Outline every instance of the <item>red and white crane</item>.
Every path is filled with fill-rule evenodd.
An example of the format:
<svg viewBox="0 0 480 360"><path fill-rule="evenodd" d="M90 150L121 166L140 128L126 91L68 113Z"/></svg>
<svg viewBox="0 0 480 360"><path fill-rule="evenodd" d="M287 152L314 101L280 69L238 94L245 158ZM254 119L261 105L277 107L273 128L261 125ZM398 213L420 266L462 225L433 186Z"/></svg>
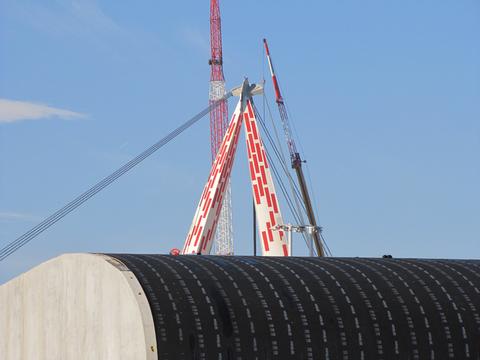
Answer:
<svg viewBox="0 0 480 360"><path fill-rule="evenodd" d="M275 93L276 101L278 107L287 144L289 151L292 168L295 170L307 215L310 225L314 230L311 232L313 240L318 256L324 256L324 251L320 231L315 230L321 228L317 224L317 223L307 186L304 175L302 165L303 162L299 153L297 150L292 134L289 120L283 97L282 97L270 54L268 44L266 39L263 40L270 71Z"/></svg>
<svg viewBox="0 0 480 360"><path fill-rule="evenodd" d="M210 32L211 56L209 63L211 70L209 97L210 104L224 97L226 93L223 69L222 40L221 29L221 21L219 5L219 0L211 0L210 5ZM233 255L233 237L232 216L231 193L230 182L225 185L226 188L224 196L222 209L218 222L217 230L215 236L215 253L218 255ZM211 149L212 161L214 161L220 147L228 125L228 108L226 100L218 106L212 109L210 113Z"/></svg>
<svg viewBox="0 0 480 360"><path fill-rule="evenodd" d="M283 230L275 231L276 226L283 223L277 196L265 150L258 127L252 103L252 96L263 91L260 85L250 85L246 79L241 88L234 91L234 95L239 95L240 99L232 116L229 126L218 151L202 194L181 254L209 254L213 243L213 238L221 216L222 207L230 177L242 124L244 123L250 175L258 226L261 237L262 255L267 256L289 256L286 234Z"/></svg>

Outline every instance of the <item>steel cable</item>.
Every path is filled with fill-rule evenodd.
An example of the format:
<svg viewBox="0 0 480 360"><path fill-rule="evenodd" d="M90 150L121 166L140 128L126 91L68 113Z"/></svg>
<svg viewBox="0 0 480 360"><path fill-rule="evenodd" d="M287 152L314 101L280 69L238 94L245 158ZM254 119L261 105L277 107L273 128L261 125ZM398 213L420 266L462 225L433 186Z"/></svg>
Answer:
<svg viewBox="0 0 480 360"><path fill-rule="evenodd" d="M32 240L71 212L133 168L183 132L202 118L213 109L232 96L232 92L228 92L224 97L212 103L205 109L171 132L166 136L126 163L114 172L100 181L83 193L25 233L4 247L0 251L0 261L2 261Z"/></svg>
<svg viewBox="0 0 480 360"><path fill-rule="evenodd" d="M280 174L276 166L268 149L265 149L266 151L267 158L271 167L274 176L280 185L280 189L286 201L292 215L297 224L304 224L303 217L301 213L301 208L297 208L294 204ZM282 160L281 155L281 151L277 147L264 121L260 115L257 109L254 104L254 109L257 117L261 125L263 130L267 136L267 139L274 151L275 155L279 161L282 169L288 178L289 174L286 165ZM305 242L308 248L309 246L308 240L306 234L302 232L301 235ZM293 191L293 195L295 198L295 191ZM296 186L295 182L292 184ZM314 248L314 253L316 252Z"/></svg>
<svg viewBox="0 0 480 360"><path fill-rule="evenodd" d="M267 157L270 161L273 172L280 185L280 188L287 202L287 204L295 220L299 224L304 224L304 222L301 210L306 211L303 201L296 183L293 181L292 194L295 200L300 199L302 206L299 207L296 200L297 207L294 206L292 200L280 175L273 162L269 153L266 148ZM276 156L279 161L283 171L289 180L292 180L289 173L280 149L278 149L268 129L264 120L260 115L258 109L254 106L255 112L263 129L267 136L267 139L272 147ZM324 238L322 233L320 231L320 237L321 241L324 246L327 256L332 256L331 250L329 248L327 243ZM305 234L301 233L308 247L310 246ZM313 253L316 253L315 248Z"/></svg>

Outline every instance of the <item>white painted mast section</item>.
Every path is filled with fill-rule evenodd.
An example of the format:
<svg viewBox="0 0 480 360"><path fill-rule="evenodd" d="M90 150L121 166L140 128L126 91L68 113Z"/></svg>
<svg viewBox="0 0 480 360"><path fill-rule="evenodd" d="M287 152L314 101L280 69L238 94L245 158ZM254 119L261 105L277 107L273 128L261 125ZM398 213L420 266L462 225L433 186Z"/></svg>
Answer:
<svg viewBox="0 0 480 360"><path fill-rule="evenodd" d="M215 235L214 248L214 253L217 255L233 255L234 251L233 244L233 229L232 208L231 187L229 179L226 188L223 204ZM220 99L224 97L226 93L225 85L225 81L210 81L210 85L209 100L212 102Z"/></svg>
<svg viewBox="0 0 480 360"><path fill-rule="evenodd" d="M227 187L229 180L239 136L242 122L241 110L241 103L239 102L235 111L219 150L213 163L209 177L204 189L181 254L210 254L214 236L221 217L221 213L224 196L227 192Z"/></svg>
<svg viewBox="0 0 480 360"><path fill-rule="evenodd" d="M208 180L205 186L181 254L209 254L213 243L212 239L219 223L223 200L226 194L238 141L241 126L244 120L245 123L246 140L252 189L256 210L258 225L262 241L262 255L267 256L285 256L289 254L284 231L274 231L275 226L283 222L274 185L265 151L252 106L251 97L263 91L262 87L254 84L250 85L246 79L241 88L233 91L234 95L240 96L240 99L219 150L212 166Z"/></svg>
<svg viewBox="0 0 480 360"><path fill-rule="evenodd" d="M246 142L248 156L250 176L258 226L262 251L263 256L289 256L289 251L285 239L285 235L284 230L274 231L275 226L279 224L283 224L283 219L281 214L277 196L271 174L267 157L257 124L256 118L252 106L251 100L248 100L244 115Z"/></svg>

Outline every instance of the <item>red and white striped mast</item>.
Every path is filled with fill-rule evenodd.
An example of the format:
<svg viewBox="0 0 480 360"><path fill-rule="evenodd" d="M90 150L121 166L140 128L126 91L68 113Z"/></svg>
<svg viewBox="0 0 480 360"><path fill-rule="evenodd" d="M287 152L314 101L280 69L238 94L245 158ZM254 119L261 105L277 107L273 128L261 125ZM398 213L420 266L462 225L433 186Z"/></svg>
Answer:
<svg viewBox="0 0 480 360"><path fill-rule="evenodd" d="M244 124L247 154L258 229L261 236L262 256L289 256L289 250L284 230L277 227L284 224L268 160L257 123L252 97L262 93L264 88L260 85L250 84L246 78L241 87L232 90L232 94L240 98L212 166L183 247L181 254L210 254L214 236L218 227L226 193L226 188L229 182L242 125Z"/></svg>
<svg viewBox="0 0 480 360"><path fill-rule="evenodd" d="M210 5L210 30L211 56L209 63L211 70L209 97L210 103L222 98L226 93L223 69L221 23L219 4L219 0L211 0ZM222 209L216 231L215 240L215 254L220 255L233 255L233 237L232 216L231 193L230 183L228 183L224 197ZM223 103L211 110L210 115L211 148L212 162L214 161L220 147L228 125L228 109L226 99Z"/></svg>

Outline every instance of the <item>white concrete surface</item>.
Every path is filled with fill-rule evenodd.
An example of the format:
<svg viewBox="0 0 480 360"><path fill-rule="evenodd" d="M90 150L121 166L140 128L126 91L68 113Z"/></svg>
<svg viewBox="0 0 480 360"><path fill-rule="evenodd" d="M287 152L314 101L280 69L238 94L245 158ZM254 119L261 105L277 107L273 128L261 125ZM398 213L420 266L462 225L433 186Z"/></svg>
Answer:
<svg viewBox="0 0 480 360"><path fill-rule="evenodd" d="M7 360L106 360L110 359L120 360L157 359L157 353L154 326L150 307L141 287L134 275L119 261L107 256L91 254L67 254L53 259L42 264L5 284L0 286L0 360Z"/></svg>

